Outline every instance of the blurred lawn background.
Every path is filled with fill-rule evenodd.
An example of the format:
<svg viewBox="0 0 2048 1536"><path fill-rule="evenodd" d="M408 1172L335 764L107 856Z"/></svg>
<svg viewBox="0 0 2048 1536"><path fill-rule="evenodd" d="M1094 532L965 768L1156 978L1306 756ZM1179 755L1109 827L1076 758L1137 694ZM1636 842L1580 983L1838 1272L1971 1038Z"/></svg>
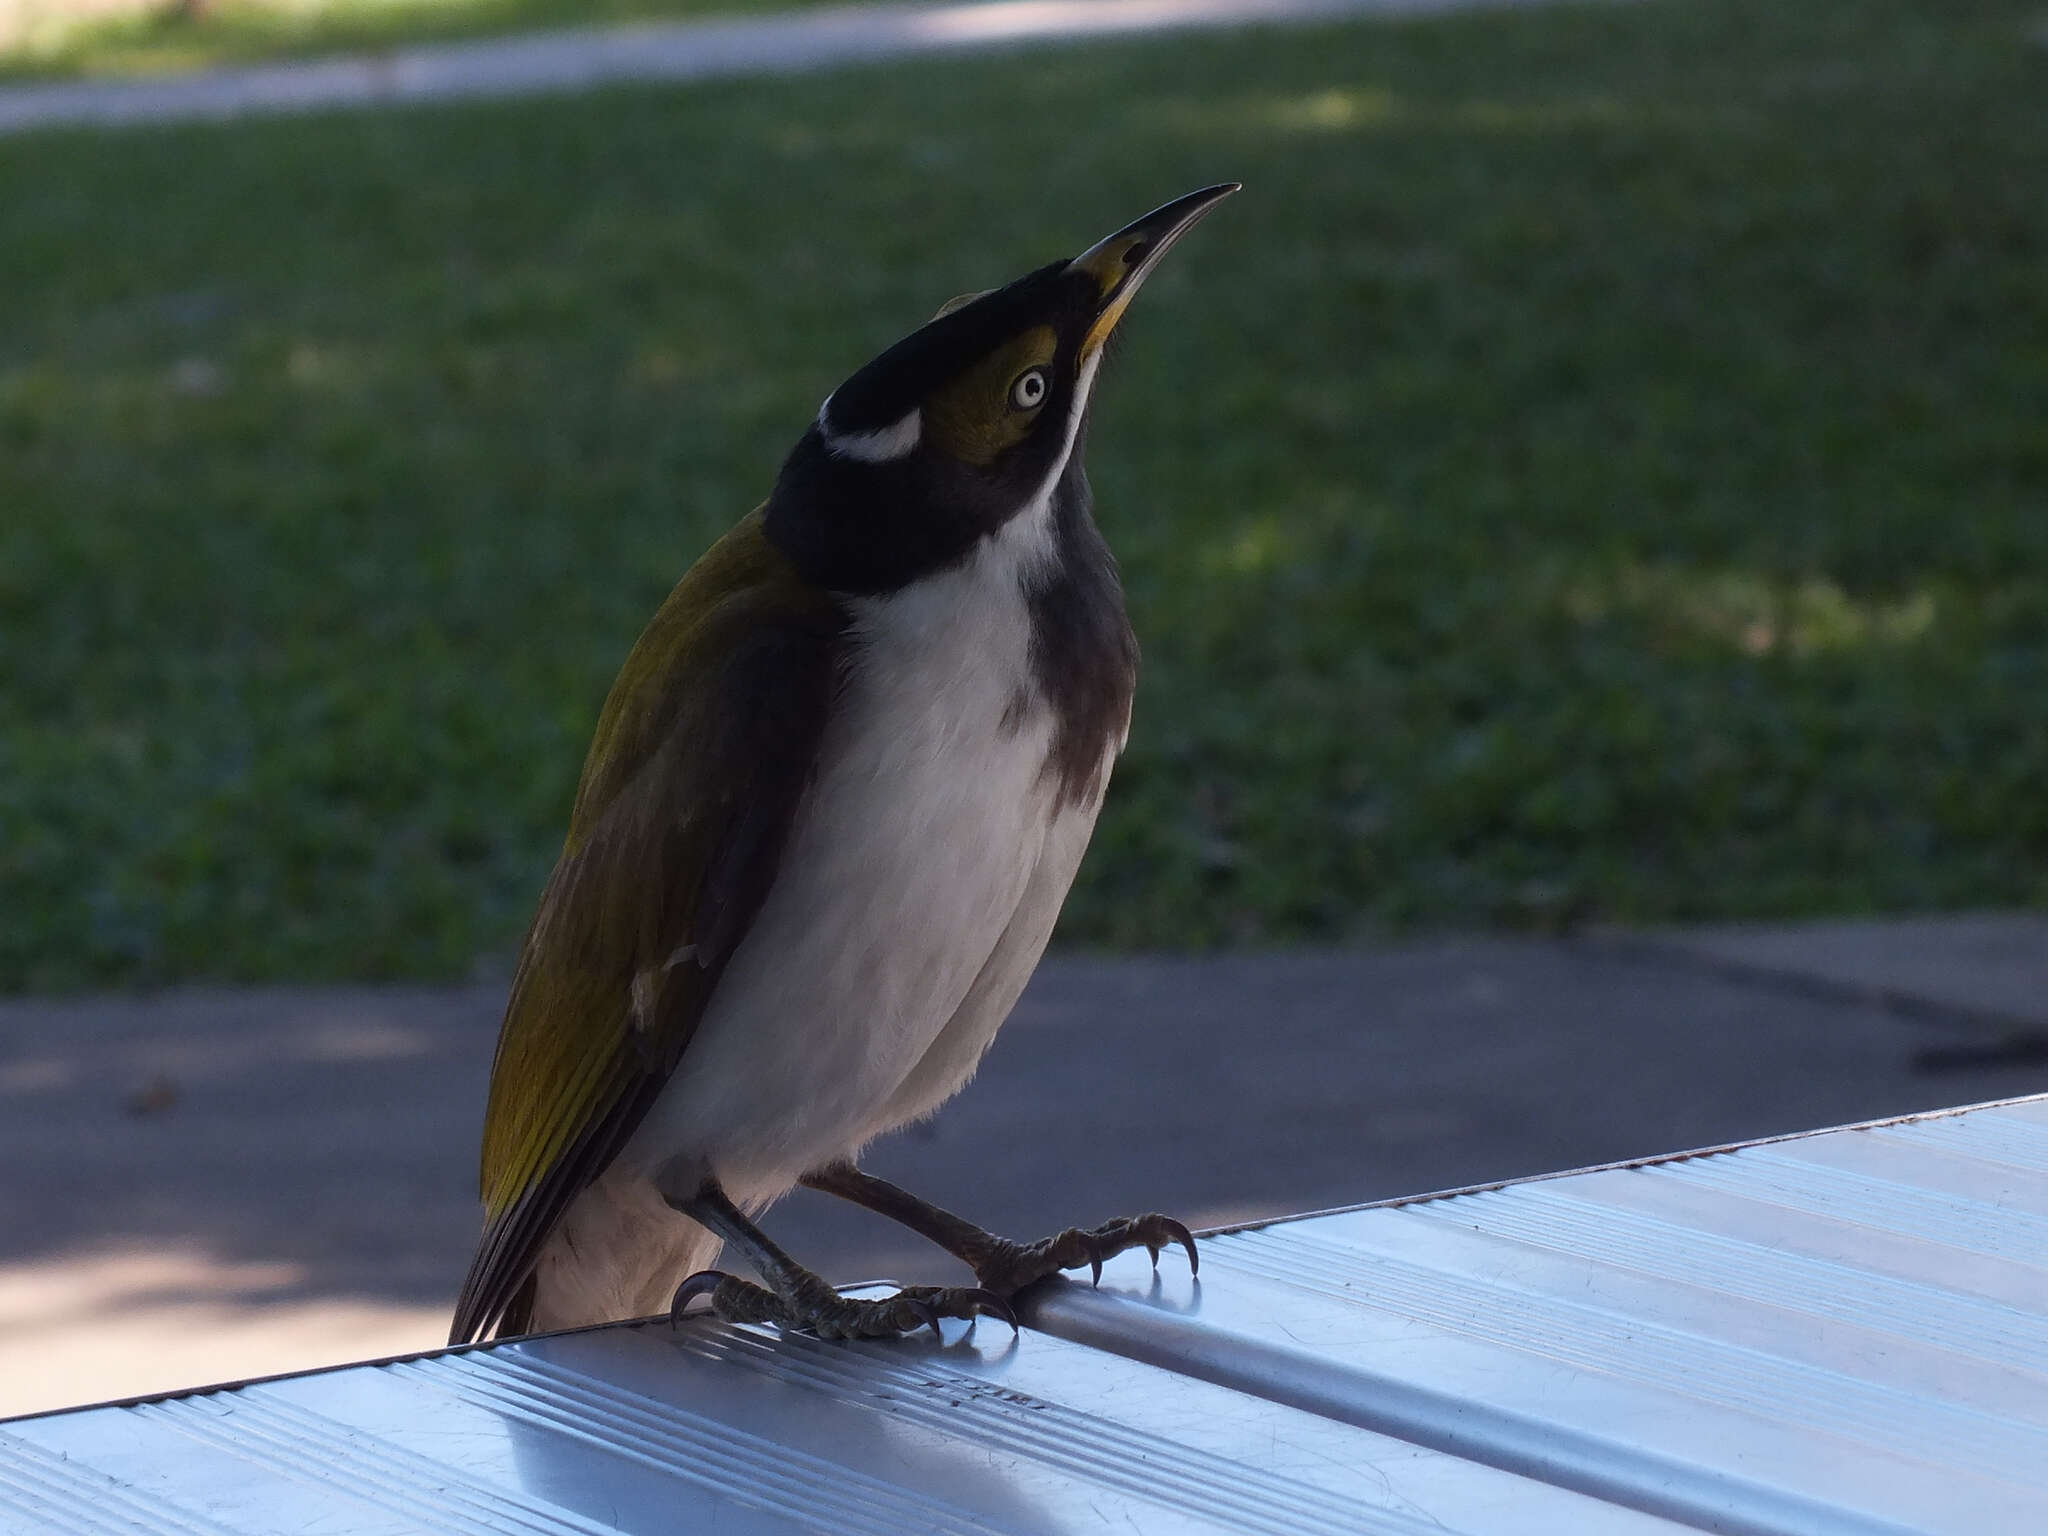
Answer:
<svg viewBox="0 0 2048 1536"><path fill-rule="evenodd" d="M1532 926L2048 904L2048 70L2039 4L1943 0L1657 0L1142 42L508 104L0 139L0 989L39 990L191 980L459 977L510 954L554 851L597 705L641 624L688 561L766 491L781 455L837 380L944 300L1069 252L1172 194L1227 176L1248 185L1150 286L1101 400L1090 464L1147 654L1133 738L1061 934L1067 943L1167 947L1344 937L1410 926Z"/></svg>

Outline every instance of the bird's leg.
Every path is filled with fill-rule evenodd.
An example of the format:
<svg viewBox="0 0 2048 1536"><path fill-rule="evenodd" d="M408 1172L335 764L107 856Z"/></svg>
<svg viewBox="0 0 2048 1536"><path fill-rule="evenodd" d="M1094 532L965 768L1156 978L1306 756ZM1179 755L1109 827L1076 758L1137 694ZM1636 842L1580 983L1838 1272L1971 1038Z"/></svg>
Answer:
<svg viewBox="0 0 2048 1536"><path fill-rule="evenodd" d="M839 1163L803 1177L803 1185L853 1202L898 1222L930 1240L972 1267L983 1290L1007 1297L1054 1272L1088 1265L1097 1281L1104 1261L1141 1245L1149 1251L1156 1267L1160 1249L1177 1242L1187 1250L1191 1273L1198 1272L1198 1253L1192 1233L1177 1220L1155 1213L1115 1220L1093 1229L1071 1228L1035 1243L1023 1244L999 1237L884 1180L868 1175L849 1163Z"/></svg>
<svg viewBox="0 0 2048 1536"><path fill-rule="evenodd" d="M985 1290L962 1287L910 1287L878 1300L861 1300L841 1296L827 1281L793 1261L733 1204L716 1182L707 1181L690 1197L663 1196L674 1209L712 1231L744 1256L768 1283L768 1289L717 1271L704 1271L683 1281L672 1303L672 1317L679 1318L693 1297L709 1294L714 1312L730 1321L811 1330L826 1339L898 1337L928 1325L941 1338L940 1317L972 1319L985 1312L1017 1327L1016 1317L1003 1299Z"/></svg>

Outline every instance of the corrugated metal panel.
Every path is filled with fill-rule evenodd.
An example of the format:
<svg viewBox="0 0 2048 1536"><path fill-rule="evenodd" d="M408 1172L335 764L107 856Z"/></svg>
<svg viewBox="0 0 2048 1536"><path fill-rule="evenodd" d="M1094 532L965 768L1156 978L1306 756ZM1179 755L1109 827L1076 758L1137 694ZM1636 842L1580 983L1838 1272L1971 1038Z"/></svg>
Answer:
<svg viewBox="0 0 2048 1536"><path fill-rule="evenodd" d="M945 1344L833 1345L704 1323L618 1327L0 1424L0 1526L11 1532L784 1532L1459 1532L2012 1532L2048 1530L2048 1098L1285 1222L1208 1239L1200 1283L1169 1259L1155 1278L1142 1256L1109 1266L1101 1287L1048 1287L1021 1342L988 1323Z"/></svg>

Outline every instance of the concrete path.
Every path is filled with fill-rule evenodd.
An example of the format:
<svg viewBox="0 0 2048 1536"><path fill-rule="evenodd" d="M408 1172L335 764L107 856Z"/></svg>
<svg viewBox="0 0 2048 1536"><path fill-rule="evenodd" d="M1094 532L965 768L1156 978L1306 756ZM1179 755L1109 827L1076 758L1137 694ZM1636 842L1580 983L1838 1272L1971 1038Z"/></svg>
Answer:
<svg viewBox="0 0 2048 1536"><path fill-rule="evenodd" d="M1799 925L1744 924L1691 929L1666 936L1646 936L1639 942L1669 954L1686 955L1734 974L1806 986L1829 995L1882 1004L1929 1019L1979 1027L2019 1039L2048 1036L2048 975L2044 971L2044 923L2036 913L2007 913L1921 919L1909 923L1827 922Z"/></svg>
<svg viewBox="0 0 2048 1536"><path fill-rule="evenodd" d="M753 18L642 24L403 48L382 54L311 60L143 79L73 81L0 87L0 134L63 124L113 125L580 90L625 81L678 81L794 71L928 54L1191 30L1535 4L1544 0L981 0L965 4L882 4L838 6Z"/></svg>
<svg viewBox="0 0 2048 1536"><path fill-rule="evenodd" d="M1153 1206L1211 1225L2047 1089L2048 1050L2013 1049L2014 1040L2048 1041L2048 914L1546 941L1466 940L1380 950L1194 959L1057 959L1044 966L976 1081L930 1125L876 1147L871 1168L1019 1236ZM0 1320L0 1414L434 1345L476 1230L473 1159L501 991L469 987L178 993L156 999L0 1003ZM946 1279L951 1264L884 1222L803 1194L771 1213L771 1230L834 1278ZM1925 1004L1955 997L1997 1000L1995 1011Z"/></svg>

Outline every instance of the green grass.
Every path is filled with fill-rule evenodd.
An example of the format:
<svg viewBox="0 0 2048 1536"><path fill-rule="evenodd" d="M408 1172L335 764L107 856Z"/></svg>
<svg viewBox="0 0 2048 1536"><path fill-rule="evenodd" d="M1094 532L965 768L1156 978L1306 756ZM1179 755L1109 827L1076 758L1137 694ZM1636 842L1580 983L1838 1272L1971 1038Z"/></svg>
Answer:
<svg viewBox="0 0 2048 1536"><path fill-rule="evenodd" d="M2048 902L2048 53L2027 41L2035 5L1688 1L1142 44L502 106L0 141L0 987L40 989L193 978L451 977L514 947L557 840L596 706L641 623L688 560L766 490L781 454L833 383L942 300L1074 249L1165 196L1228 175L1248 184L1154 280L1102 397L1092 457L1103 522L1122 556L1147 660L1131 746L1062 932L1068 942L1166 946L1333 936L1419 925L1541 925Z"/></svg>
<svg viewBox="0 0 2048 1536"><path fill-rule="evenodd" d="M373 51L415 44L532 30L792 9L816 0L211 0L195 8L170 0L123 0L109 8L82 7L63 0L12 0L20 19L0 28L0 80L44 77L169 74L208 67L349 51Z"/></svg>

